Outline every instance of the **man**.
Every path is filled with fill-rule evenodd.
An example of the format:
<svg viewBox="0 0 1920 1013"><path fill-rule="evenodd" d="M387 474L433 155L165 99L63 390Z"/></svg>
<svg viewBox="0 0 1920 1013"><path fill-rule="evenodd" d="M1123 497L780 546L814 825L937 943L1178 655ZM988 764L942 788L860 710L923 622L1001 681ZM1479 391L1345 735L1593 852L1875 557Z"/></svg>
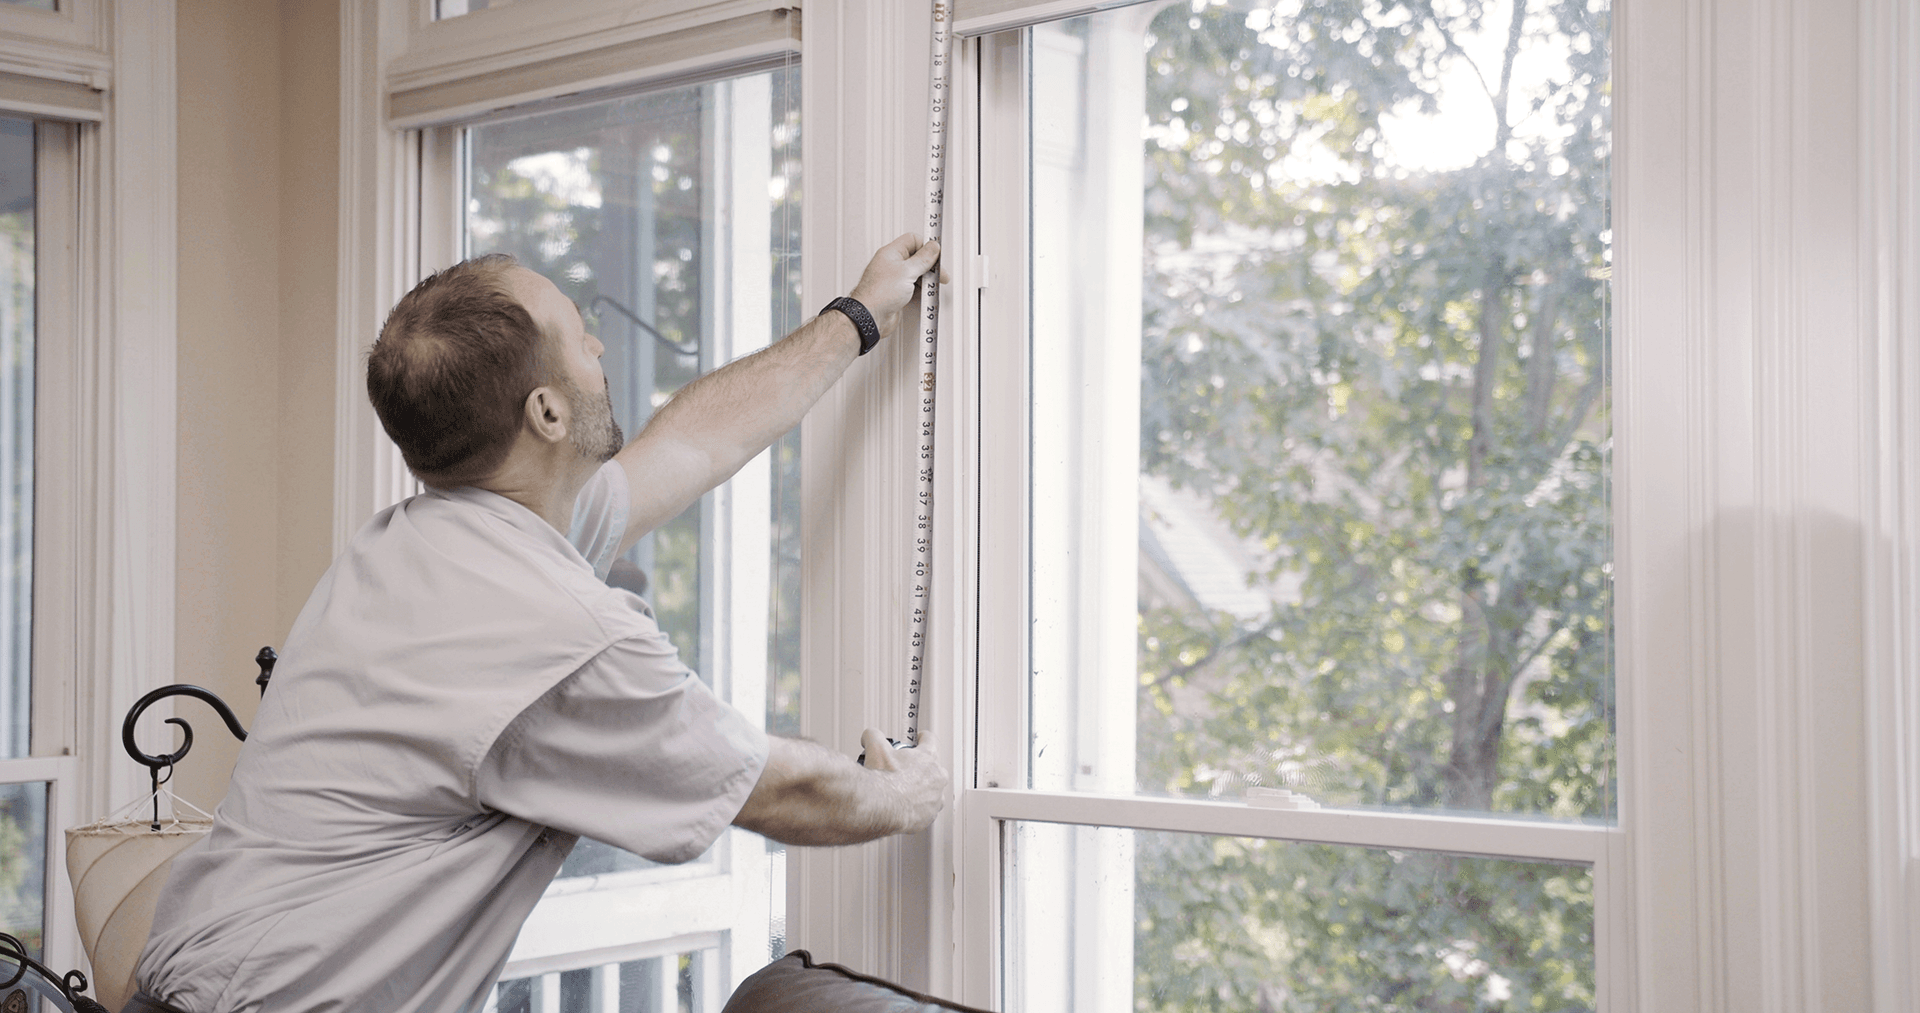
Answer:
<svg viewBox="0 0 1920 1013"><path fill-rule="evenodd" d="M927 828L943 805L948 780L928 749L894 751L877 731L865 733L866 767L809 742L767 737L685 670L641 599L603 583L616 556L727 478L794 425L855 358L896 327L918 277L937 263L938 247L906 235L878 251L850 296L776 344L690 383L623 449L598 358L604 349L557 287L501 256L465 262L424 281L396 305L368 359L369 395L386 429L428 491L375 516L322 578L294 627L208 838L177 857L136 975L143 991L129 1011L450 1013L480 1010L524 920L581 834L669 863L697 857L730 822L794 845L849 844Z"/></svg>

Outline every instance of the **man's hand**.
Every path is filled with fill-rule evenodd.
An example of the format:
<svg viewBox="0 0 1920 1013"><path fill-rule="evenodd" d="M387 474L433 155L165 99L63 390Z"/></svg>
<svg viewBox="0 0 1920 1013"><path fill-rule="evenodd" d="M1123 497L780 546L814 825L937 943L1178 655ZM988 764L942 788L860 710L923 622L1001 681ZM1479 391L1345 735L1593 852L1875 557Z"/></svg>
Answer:
<svg viewBox="0 0 1920 1013"><path fill-rule="evenodd" d="M919 744L911 748L894 748L884 734L874 729L867 729L862 736L865 768L893 774L886 783L899 794L900 812L906 825L903 832L917 832L930 826L945 805L949 784L948 774L938 763L930 733L923 732Z"/></svg>
<svg viewBox="0 0 1920 1013"><path fill-rule="evenodd" d="M937 242L922 243L917 235L906 233L879 249L868 264L850 296L864 305L872 315L883 338L892 337L899 324L901 312L914 293L916 281L938 262L940 248ZM944 269L940 281L947 281Z"/></svg>
<svg viewBox="0 0 1920 1013"><path fill-rule="evenodd" d="M945 805L949 777L936 759L931 740L923 734L919 748L897 750L889 747L883 734L871 729L863 733L867 765L856 765L851 759L804 740L770 737L768 764L733 823L784 843L809 846L855 844L894 834L917 832L928 828Z"/></svg>

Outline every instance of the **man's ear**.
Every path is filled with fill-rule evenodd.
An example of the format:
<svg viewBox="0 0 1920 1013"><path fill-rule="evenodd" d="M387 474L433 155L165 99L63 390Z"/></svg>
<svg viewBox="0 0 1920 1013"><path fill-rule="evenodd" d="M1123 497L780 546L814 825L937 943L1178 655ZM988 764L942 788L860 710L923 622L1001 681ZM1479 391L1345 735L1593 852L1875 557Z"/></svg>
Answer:
<svg viewBox="0 0 1920 1013"><path fill-rule="evenodd" d="M523 413L526 423L536 436L548 443L559 443L567 438L570 419L570 407L552 387L540 386L530 392L526 400Z"/></svg>

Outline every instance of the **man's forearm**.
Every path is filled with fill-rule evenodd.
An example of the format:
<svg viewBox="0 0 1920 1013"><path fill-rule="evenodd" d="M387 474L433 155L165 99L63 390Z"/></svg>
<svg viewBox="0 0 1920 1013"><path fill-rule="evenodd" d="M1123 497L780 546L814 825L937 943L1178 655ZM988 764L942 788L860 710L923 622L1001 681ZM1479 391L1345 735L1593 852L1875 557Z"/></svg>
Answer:
<svg viewBox="0 0 1920 1013"><path fill-rule="evenodd" d="M664 523L712 488L725 481L779 437L792 429L857 356L860 339L852 324L838 313L829 313L806 324L777 343L694 380L659 409L643 431L619 453L634 493L630 511L635 535Z"/></svg>
<svg viewBox="0 0 1920 1013"><path fill-rule="evenodd" d="M856 844L892 834L918 830L929 824L940 809L938 783L943 775L922 770L883 771L860 766L848 758L809 741L771 737L767 768L734 823L783 843L806 846Z"/></svg>
<svg viewBox="0 0 1920 1013"><path fill-rule="evenodd" d="M662 406L633 444L652 440L697 446L728 476L793 427L847 368L858 354L859 338L852 324L836 311L814 319L771 346L719 368L687 384Z"/></svg>

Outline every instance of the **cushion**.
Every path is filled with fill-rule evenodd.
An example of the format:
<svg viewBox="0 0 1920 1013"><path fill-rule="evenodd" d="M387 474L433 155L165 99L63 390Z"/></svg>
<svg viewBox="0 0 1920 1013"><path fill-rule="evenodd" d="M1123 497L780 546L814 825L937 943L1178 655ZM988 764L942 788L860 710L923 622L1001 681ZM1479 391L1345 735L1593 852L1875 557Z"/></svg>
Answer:
<svg viewBox="0 0 1920 1013"><path fill-rule="evenodd" d="M815 964L807 950L795 950L745 979L726 1004L722 1013L948 1013L984 1013L988 1011L932 997L831 963Z"/></svg>

